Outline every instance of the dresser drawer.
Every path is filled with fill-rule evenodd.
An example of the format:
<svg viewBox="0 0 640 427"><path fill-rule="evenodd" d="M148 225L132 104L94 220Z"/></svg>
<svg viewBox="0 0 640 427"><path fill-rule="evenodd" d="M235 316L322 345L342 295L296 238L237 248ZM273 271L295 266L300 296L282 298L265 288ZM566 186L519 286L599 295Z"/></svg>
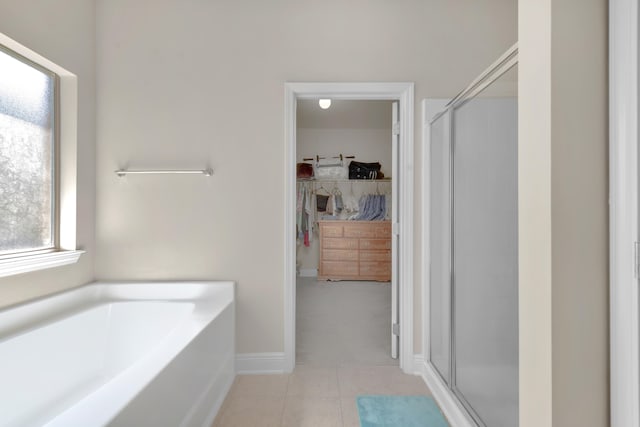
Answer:
<svg viewBox="0 0 640 427"><path fill-rule="evenodd" d="M343 235L343 226L338 224L322 224L321 227L321 236L324 237L342 237Z"/></svg>
<svg viewBox="0 0 640 427"><path fill-rule="evenodd" d="M361 276L388 276L390 279L391 271L391 264L387 262L363 262L361 261L359 265L360 267L359 271Z"/></svg>
<svg viewBox="0 0 640 427"><path fill-rule="evenodd" d="M358 239L338 238L322 238L322 248L327 249L351 249L358 250Z"/></svg>
<svg viewBox="0 0 640 427"><path fill-rule="evenodd" d="M391 262L391 251L386 250L384 251L360 251L359 261L378 261Z"/></svg>
<svg viewBox="0 0 640 427"><path fill-rule="evenodd" d="M321 267L320 276L358 276L359 267L358 262L338 261L321 261Z"/></svg>
<svg viewBox="0 0 640 427"><path fill-rule="evenodd" d="M374 233L376 238L391 238L391 224L389 223L384 223L377 225L374 229Z"/></svg>
<svg viewBox="0 0 640 427"><path fill-rule="evenodd" d="M375 231L370 224L348 224L344 226L344 237L361 238L372 238L376 237Z"/></svg>
<svg viewBox="0 0 640 427"><path fill-rule="evenodd" d="M360 250L391 250L391 239L360 239L359 246Z"/></svg>
<svg viewBox="0 0 640 427"><path fill-rule="evenodd" d="M322 253L322 260L325 261L329 260L332 261L358 261L359 257L359 252L356 250L327 249L326 249L324 249Z"/></svg>

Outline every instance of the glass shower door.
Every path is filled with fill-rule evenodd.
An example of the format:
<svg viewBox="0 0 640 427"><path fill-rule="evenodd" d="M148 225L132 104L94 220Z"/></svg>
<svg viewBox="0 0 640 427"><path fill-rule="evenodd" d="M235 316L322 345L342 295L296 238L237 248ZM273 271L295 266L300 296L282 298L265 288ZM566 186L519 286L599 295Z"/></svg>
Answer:
<svg viewBox="0 0 640 427"><path fill-rule="evenodd" d="M517 69L515 66L478 95L455 107L453 114L453 348L453 390L479 424L494 427L512 427L518 425L518 235L517 190Z"/></svg>

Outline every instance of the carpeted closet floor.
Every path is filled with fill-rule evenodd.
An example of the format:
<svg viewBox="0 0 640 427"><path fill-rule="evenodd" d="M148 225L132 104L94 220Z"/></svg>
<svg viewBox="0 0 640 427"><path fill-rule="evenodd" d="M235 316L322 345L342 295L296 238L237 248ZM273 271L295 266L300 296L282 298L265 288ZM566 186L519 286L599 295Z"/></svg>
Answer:
<svg viewBox="0 0 640 427"><path fill-rule="evenodd" d="M301 365L329 367L379 365L398 365L398 361L391 358L391 288L390 283L354 281L318 281L314 278L298 277L296 297L296 364Z"/></svg>

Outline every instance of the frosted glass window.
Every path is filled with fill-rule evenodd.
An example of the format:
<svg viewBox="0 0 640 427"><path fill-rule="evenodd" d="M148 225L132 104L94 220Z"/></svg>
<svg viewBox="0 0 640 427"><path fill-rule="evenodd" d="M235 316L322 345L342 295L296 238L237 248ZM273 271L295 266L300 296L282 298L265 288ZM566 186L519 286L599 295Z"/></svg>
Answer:
<svg viewBox="0 0 640 427"><path fill-rule="evenodd" d="M51 248L55 245L54 233L55 229L55 160L55 74L0 49L0 255L19 252Z"/></svg>

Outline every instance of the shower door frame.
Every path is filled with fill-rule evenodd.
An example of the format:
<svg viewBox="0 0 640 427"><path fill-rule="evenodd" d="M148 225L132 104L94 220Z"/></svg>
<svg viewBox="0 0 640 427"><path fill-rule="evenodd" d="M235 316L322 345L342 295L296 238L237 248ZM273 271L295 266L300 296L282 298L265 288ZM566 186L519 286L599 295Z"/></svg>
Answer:
<svg viewBox="0 0 640 427"><path fill-rule="evenodd" d="M454 111L468 101L472 99L508 71L518 64L518 47L517 43L510 48L495 62L482 73L468 86L451 100L440 113L426 117L426 102L423 102L423 141L423 163L430 166L430 129L432 124L448 111L449 117L449 163L450 243L450 299L451 303L449 325L449 346L450 352L448 385L430 359L431 348L430 327L430 256L428 255L423 263L423 293L422 310L423 314L424 364L422 375L433 392L436 399L449 419L458 427L485 426L471 406L455 388L455 352L453 344L454 338L453 334L454 328L455 308L453 304L455 290L453 280L454 261L453 257L454 249L453 237L455 232L453 221L454 209L453 201L455 184L453 177L455 167L453 154L454 128L455 122ZM423 181L423 196L428 202L424 208L423 223L423 247L430 247L429 221L430 207L430 190L429 167L425 166Z"/></svg>

